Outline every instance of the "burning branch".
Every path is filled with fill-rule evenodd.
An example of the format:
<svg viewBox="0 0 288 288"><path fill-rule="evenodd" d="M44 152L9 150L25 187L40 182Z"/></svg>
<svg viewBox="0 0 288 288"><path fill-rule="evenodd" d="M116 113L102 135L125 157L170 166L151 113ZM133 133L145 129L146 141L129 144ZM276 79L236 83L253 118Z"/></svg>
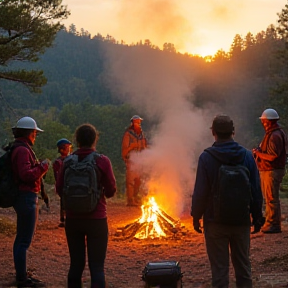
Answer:
<svg viewBox="0 0 288 288"><path fill-rule="evenodd" d="M152 238L150 239L169 237L175 237L176 233L181 230L180 222L169 216L166 212L159 208L154 199L154 197L151 197L147 204L141 206L142 212L142 216L134 222L129 224L124 227L117 228L116 237L123 240L130 239L143 239Z"/></svg>

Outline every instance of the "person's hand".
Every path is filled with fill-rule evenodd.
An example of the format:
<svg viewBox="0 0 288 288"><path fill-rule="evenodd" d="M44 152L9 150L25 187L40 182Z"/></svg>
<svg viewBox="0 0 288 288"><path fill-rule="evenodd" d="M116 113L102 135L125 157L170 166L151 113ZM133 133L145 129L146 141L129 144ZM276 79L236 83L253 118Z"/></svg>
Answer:
<svg viewBox="0 0 288 288"><path fill-rule="evenodd" d="M200 227L200 220L198 219L194 219L193 217L193 227L196 232L202 234L202 231Z"/></svg>
<svg viewBox="0 0 288 288"><path fill-rule="evenodd" d="M50 160L46 158L46 159L41 162L41 164L46 165L48 164L49 166L51 163L51 161Z"/></svg>
<svg viewBox="0 0 288 288"><path fill-rule="evenodd" d="M40 165L41 163L41 166L45 169L43 170L48 170L49 167L51 163L52 162L48 159L44 159L46 160L41 161Z"/></svg>
<svg viewBox="0 0 288 288"><path fill-rule="evenodd" d="M45 196L47 197L43 199L45 204L46 204L46 206L49 210L50 206L50 200L48 196Z"/></svg>
<svg viewBox="0 0 288 288"><path fill-rule="evenodd" d="M253 148L252 151L253 156L256 160L259 156L259 153L261 153L261 150L258 146L257 148Z"/></svg>
<svg viewBox="0 0 288 288"><path fill-rule="evenodd" d="M255 227L254 228L252 232L251 233L251 234L255 234L259 232L260 232L261 228L261 226L257 224L253 226Z"/></svg>
<svg viewBox="0 0 288 288"><path fill-rule="evenodd" d="M263 217L260 217L256 222L255 220L254 227L254 228L252 232L251 233L251 234L255 234L259 232L260 232L262 226L264 225L265 221L265 217L261 216Z"/></svg>

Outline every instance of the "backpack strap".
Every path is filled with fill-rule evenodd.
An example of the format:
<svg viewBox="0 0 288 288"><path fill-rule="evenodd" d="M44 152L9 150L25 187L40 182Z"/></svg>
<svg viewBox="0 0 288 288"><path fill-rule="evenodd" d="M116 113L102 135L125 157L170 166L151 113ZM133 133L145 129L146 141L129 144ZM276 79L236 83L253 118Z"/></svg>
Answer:
<svg viewBox="0 0 288 288"><path fill-rule="evenodd" d="M102 173L98 166L96 162L97 158L101 157L101 155L95 151L93 151L93 152L86 156L82 161L85 159L85 161L90 162L94 159L93 164L94 162L94 168L96 173L97 181L97 188L98 190L102 190L101 192L103 193L103 189L102 188L100 182L101 184Z"/></svg>
<svg viewBox="0 0 288 288"><path fill-rule="evenodd" d="M95 151L91 153L91 155L92 153L94 158L95 164L95 169L97 177L98 182L97 180L98 189L101 190L101 188L103 193L103 190L100 183L101 183L102 173L98 166L97 165L96 161L97 159L97 158L101 157L101 154L100 154Z"/></svg>

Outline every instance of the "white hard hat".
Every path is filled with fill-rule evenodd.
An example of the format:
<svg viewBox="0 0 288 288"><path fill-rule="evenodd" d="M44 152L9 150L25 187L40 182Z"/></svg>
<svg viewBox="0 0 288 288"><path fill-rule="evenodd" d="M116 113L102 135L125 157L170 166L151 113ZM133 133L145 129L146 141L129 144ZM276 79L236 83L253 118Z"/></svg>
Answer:
<svg viewBox="0 0 288 288"><path fill-rule="evenodd" d="M137 120L138 119L142 121L143 120L139 115L135 115L131 117L130 121Z"/></svg>
<svg viewBox="0 0 288 288"><path fill-rule="evenodd" d="M264 110L261 116L261 117L258 118L260 119L276 120L278 120L280 118L277 112L276 111L276 110L269 108L265 110Z"/></svg>
<svg viewBox="0 0 288 288"><path fill-rule="evenodd" d="M43 130L38 127L36 122L33 118L29 117L25 116L27 117L23 117L17 121L16 126L13 127L14 130L14 128L31 129L36 130L40 132L43 132Z"/></svg>

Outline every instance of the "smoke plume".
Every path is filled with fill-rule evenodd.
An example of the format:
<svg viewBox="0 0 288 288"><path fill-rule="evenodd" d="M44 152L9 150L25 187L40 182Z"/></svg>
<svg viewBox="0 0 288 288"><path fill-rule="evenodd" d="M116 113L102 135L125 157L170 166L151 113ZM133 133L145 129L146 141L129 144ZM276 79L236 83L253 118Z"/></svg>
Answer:
<svg viewBox="0 0 288 288"><path fill-rule="evenodd" d="M204 111L199 110L192 106L186 98L192 95L193 71L186 61L176 61L176 54L165 53L145 48L126 47L126 49L115 49L109 54L110 66L107 71L114 86L114 95L135 108L140 116L150 120L156 120L158 124L150 133L149 148L141 152L137 158L132 159L134 163L147 177L146 185L149 195L153 195L156 199L166 210L174 215L180 216L183 211L185 205L190 206L190 198L193 188L195 175L196 161L200 153L212 140L208 130L211 119L211 114L207 123Z"/></svg>

